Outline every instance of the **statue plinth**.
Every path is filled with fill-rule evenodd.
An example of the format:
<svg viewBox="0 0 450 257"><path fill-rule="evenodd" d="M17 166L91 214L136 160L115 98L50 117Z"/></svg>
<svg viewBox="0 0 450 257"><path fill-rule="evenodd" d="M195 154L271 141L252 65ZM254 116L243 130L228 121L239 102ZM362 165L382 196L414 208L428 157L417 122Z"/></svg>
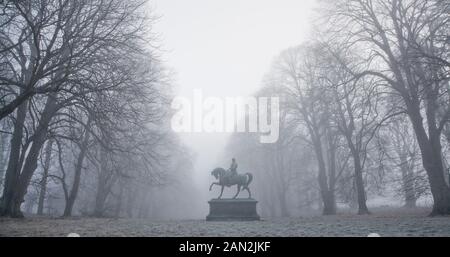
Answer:
<svg viewBox="0 0 450 257"><path fill-rule="evenodd" d="M213 199L208 202L209 204L210 210L209 214L206 218L207 221L247 221L260 220L260 216L257 214L256 207L257 201L253 199Z"/></svg>

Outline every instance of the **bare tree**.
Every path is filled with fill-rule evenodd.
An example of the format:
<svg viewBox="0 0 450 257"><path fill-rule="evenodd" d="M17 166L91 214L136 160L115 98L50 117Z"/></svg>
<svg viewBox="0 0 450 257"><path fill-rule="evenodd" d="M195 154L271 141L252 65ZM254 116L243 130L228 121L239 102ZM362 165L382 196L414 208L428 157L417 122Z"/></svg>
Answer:
<svg viewBox="0 0 450 257"><path fill-rule="evenodd" d="M368 75L377 77L383 80L388 88L398 96L412 124L419 147L421 151L423 166L427 173L434 201L432 215L450 214L450 188L446 180L447 175L444 169L441 139L443 129L449 121L450 107L447 96L449 71L448 53L448 21L449 3L445 1L421 0L402 1L394 0L390 1L372 0L368 1L358 0L330 2L328 26L335 40L339 40L340 44L345 45L354 50L358 45L363 49L372 49L368 51L358 51L364 55L369 65L367 69L355 75L361 77Z"/></svg>
<svg viewBox="0 0 450 257"><path fill-rule="evenodd" d="M126 3L119 1L109 1L105 3L84 2L76 3L68 1L64 3L60 2L54 4L28 5L22 2L10 7L26 18L32 19L28 16L38 15L34 20L52 20L58 25L50 28L55 30L52 38L60 47L53 55L50 49L41 51L34 40L31 45L36 49L36 59L47 59L39 55L46 53L58 61L46 63L22 61L29 65L28 70L43 70L48 79L42 84L37 82L36 74L17 71L12 73L33 77L33 82L18 88L35 92L37 88L42 89L43 97L38 97L41 106L32 138L33 142L25 155L26 148L21 148L23 129L28 107L26 99L32 99L20 95L5 106L5 115L10 114L10 107L18 106L13 135L11 141L11 148L1 209L2 215L21 216L20 207L36 167L40 151L47 138L52 122L61 120L59 116L63 115L72 118L64 109L72 105L78 106L88 112L99 111L96 115L101 114L103 99L109 94L121 92L132 99L131 95L141 94L140 101L156 98L152 87L145 89L145 85L151 85L158 78L152 70L147 76L140 76L150 68L137 68L138 65L149 64L149 60L143 62L138 56L148 56L151 60L151 69L155 68L153 55L142 46L149 41L146 28L148 19L139 9L144 2L134 1ZM25 30L34 31L33 24L25 23ZM118 112L117 106L111 105L106 111ZM53 41L47 42L38 42L48 47ZM124 110L132 115L135 109ZM137 108L137 105L128 105L132 108ZM49 72L44 68L49 65ZM45 17L50 14L58 16ZM151 109L150 115L156 111ZM44 36L35 36L39 39Z"/></svg>
<svg viewBox="0 0 450 257"><path fill-rule="evenodd" d="M342 170L338 171L337 166L339 165L336 158L339 149L338 145L341 137L332 118L332 113L328 106L333 99L327 89L327 81L322 78L325 71L325 66L318 46L305 44L299 47L286 50L281 56L281 60L277 67L282 76L281 85L288 96L287 105L298 124L303 127L306 132L306 136L304 137L314 150L317 163L318 175L318 183L320 190L323 203L323 214L328 215L336 213L336 198L335 194L336 182L342 173Z"/></svg>

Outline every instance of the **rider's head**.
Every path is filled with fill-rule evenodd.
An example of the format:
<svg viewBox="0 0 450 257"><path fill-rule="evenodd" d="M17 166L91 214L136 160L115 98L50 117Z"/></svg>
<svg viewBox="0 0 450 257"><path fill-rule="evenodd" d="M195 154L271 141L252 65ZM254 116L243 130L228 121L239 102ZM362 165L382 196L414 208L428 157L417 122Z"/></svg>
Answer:
<svg viewBox="0 0 450 257"><path fill-rule="evenodd" d="M232 161L233 162L235 162L235 158L233 156Z"/></svg>

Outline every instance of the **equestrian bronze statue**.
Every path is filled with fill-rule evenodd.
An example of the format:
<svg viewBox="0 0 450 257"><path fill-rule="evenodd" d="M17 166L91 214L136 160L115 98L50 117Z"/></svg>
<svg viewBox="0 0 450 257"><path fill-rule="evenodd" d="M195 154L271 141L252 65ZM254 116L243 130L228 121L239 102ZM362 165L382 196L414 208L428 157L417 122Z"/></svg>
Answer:
<svg viewBox="0 0 450 257"><path fill-rule="evenodd" d="M225 186L229 187L237 185L237 192L233 198L234 200L239 194L242 189L247 190L250 198L251 198L251 194L249 186L254 176L250 173L240 174L236 173L235 169L226 170L222 168L215 168L210 174L215 177L218 181L212 183L209 189L211 192L213 185L217 185L221 186L221 192L218 199L221 199Z"/></svg>

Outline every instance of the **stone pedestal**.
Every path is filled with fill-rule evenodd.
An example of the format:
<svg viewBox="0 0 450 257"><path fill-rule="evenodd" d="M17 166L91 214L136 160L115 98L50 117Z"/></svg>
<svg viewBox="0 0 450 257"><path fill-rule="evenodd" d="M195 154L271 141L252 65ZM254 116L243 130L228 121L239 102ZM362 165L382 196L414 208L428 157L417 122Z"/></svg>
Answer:
<svg viewBox="0 0 450 257"><path fill-rule="evenodd" d="M210 210L209 214L206 218L207 221L246 221L261 220L256 210L257 201L253 199L213 199L208 202L209 204Z"/></svg>

